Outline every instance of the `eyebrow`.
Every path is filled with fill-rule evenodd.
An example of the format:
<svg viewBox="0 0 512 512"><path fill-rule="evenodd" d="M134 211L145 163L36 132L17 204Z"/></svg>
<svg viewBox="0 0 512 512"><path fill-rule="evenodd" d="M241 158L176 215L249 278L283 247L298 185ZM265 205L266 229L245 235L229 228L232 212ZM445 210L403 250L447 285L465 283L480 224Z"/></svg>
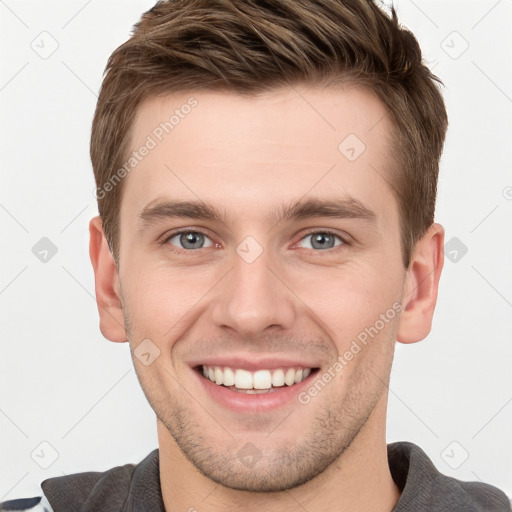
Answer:
<svg viewBox="0 0 512 512"><path fill-rule="evenodd" d="M375 223L377 217L375 213L360 201L351 197L340 199L326 199L313 197L303 201L298 201L282 206L270 213L270 219L277 224L284 221L301 220L310 218L323 217L342 219L353 219L360 220L370 223ZM146 227L160 220L172 218L187 218L199 220L207 220L227 224L227 216L225 211L203 201L187 201L163 199L158 199L148 204L138 215L138 222L142 227Z"/></svg>

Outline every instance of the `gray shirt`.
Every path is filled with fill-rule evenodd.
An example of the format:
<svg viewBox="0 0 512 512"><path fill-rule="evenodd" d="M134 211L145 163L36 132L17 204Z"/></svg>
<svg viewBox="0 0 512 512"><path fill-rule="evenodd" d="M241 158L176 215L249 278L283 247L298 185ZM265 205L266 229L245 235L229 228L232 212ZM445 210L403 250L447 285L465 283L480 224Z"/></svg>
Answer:
<svg viewBox="0 0 512 512"><path fill-rule="evenodd" d="M78 473L46 479L41 484L44 494L43 500L46 505L34 501L42 498L31 498L0 503L0 510L13 510L51 512L164 512L159 476L159 450L155 449L137 464L127 464L115 467L105 472L88 472ZM392 512L481 512L512 512L509 499L502 491L493 486L478 482L464 482L441 474L421 448L409 442L396 442L388 445L388 458L391 474L402 494ZM27 506L23 509L23 500Z"/></svg>

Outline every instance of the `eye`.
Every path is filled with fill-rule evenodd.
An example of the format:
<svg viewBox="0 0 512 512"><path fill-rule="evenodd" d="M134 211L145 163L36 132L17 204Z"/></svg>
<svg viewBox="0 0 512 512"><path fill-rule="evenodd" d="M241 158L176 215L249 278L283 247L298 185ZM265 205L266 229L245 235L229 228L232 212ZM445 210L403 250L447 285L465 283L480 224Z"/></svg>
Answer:
<svg viewBox="0 0 512 512"><path fill-rule="evenodd" d="M172 234L162 242L170 245L177 246L171 241L176 238L179 245L178 249L194 250L201 249L205 247L213 246L213 242L209 238L207 235L199 231L183 230ZM209 244L205 245L205 241L206 239L210 241ZM180 252L179 250L175 252Z"/></svg>
<svg viewBox="0 0 512 512"><path fill-rule="evenodd" d="M338 235L333 232L329 231L314 231L309 233L304 237L300 240L310 241L308 249L313 249L326 250L331 249L340 245L346 245L346 242ZM339 239L341 243L335 244L335 239Z"/></svg>
<svg viewBox="0 0 512 512"><path fill-rule="evenodd" d="M210 238L204 233L200 231L190 230L183 230L172 233L164 239L161 243L168 246L171 251L176 253L187 252L191 252L201 249L214 246L215 245ZM342 237L331 231L327 230L321 231L312 231L301 238L301 242L306 241L306 249L325 251L332 249L338 246L349 244ZM335 243L337 238L340 243Z"/></svg>

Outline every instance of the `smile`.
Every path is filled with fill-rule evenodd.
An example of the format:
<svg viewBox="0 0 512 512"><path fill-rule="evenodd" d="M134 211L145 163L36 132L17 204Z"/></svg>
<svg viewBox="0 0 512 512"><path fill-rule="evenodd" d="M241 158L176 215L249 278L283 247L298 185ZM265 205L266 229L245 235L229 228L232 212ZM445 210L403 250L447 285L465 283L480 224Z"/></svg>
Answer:
<svg viewBox="0 0 512 512"><path fill-rule="evenodd" d="M218 385L226 387L233 391L252 394L266 393L276 391L276 388L293 385L301 382L310 375L312 368L306 368L296 367L271 369L261 369L253 372L246 370L227 367L201 365L199 368L205 378Z"/></svg>

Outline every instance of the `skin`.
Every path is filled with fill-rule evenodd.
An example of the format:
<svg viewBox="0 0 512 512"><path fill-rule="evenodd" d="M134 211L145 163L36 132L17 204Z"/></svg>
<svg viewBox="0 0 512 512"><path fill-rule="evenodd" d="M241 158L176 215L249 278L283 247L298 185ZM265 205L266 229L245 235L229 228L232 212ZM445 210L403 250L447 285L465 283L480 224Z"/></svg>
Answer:
<svg viewBox="0 0 512 512"><path fill-rule="evenodd" d="M359 87L299 87L274 90L250 99L226 92L181 93L147 100L138 108L131 141L133 150L140 147L155 127L193 96L199 104L126 176L120 214L120 259L116 266L106 243L99 216L90 221L90 246L102 335L114 342L130 342L136 374L157 418L162 494L166 511L279 510L391 510L401 495L390 475L387 460L385 423L389 378L395 342L411 343L425 338L430 331L443 261L444 229L435 222L417 244L408 270L401 260L398 205L388 182L392 180L390 121L380 100ZM403 308L307 405L294 400L285 407L257 415L235 413L219 405L205 393L188 363L199 355L221 354L301 356L316 363L322 373L350 348L352 340L398 302ZM279 205L310 197L343 199L348 195L359 200L377 215L374 224L360 219L311 218L277 223L267 216ZM141 228L137 215L153 200L162 198L208 201L225 211L226 222L169 218ZM160 244L157 240L179 228L199 229L208 235L199 249L186 248L179 236ZM365 142L366 150L352 163L337 149L340 142L351 132ZM239 257L235 248L248 236L252 236L264 250L252 264ZM133 352L147 338L161 351L158 357L146 367ZM328 251L313 245L311 232L333 229L339 237ZM249 441L261 457L250 468L236 454Z"/></svg>

